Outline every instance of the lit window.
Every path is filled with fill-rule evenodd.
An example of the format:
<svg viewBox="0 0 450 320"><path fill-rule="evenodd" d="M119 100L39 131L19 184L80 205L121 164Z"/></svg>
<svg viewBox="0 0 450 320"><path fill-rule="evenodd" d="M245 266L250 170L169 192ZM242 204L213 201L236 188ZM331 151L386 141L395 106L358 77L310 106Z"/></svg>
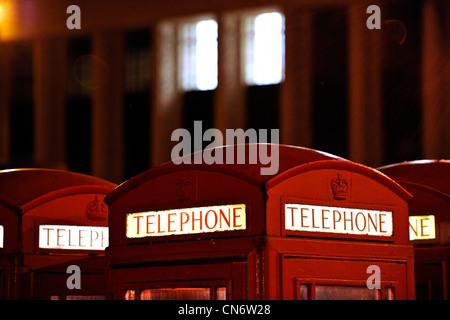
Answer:
<svg viewBox="0 0 450 320"><path fill-rule="evenodd" d="M127 290L125 293L125 300L136 300L136 291L134 290Z"/></svg>
<svg viewBox="0 0 450 320"><path fill-rule="evenodd" d="M208 288L161 288L147 289L141 290L140 295L140 300L212 300L211 292L215 292L215 299L220 300L226 300L226 287L215 287L213 286Z"/></svg>
<svg viewBox="0 0 450 320"><path fill-rule="evenodd" d="M90 295L86 296L78 295L68 295L66 298L66 300L105 300L105 297L100 295Z"/></svg>
<svg viewBox="0 0 450 320"><path fill-rule="evenodd" d="M247 16L244 21L244 51L245 81L247 85L263 85L280 83L284 77L284 16L278 12L269 12L256 15Z"/></svg>
<svg viewBox="0 0 450 320"><path fill-rule="evenodd" d="M215 20L210 19L206 20L202 20L189 23L182 23L180 30L180 50L181 78L181 86L185 91L194 90L211 90L216 88L217 84L217 61L218 53L217 42L218 26Z"/></svg>

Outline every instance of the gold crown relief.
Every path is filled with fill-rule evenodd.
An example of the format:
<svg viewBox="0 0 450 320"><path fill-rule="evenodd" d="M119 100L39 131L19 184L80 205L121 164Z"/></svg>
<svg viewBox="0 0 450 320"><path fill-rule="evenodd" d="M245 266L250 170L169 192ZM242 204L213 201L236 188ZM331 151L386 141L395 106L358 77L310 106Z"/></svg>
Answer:
<svg viewBox="0 0 450 320"><path fill-rule="evenodd" d="M346 180L341 178L341 173L338 173L338 178L331 181L331 186L333 194L334 199L339 200L345 200L347 195L348 188L348 184Z"/></svg>
<svg viewBox="0 0 450 320"><path fill-rule="evenodd" d="M95 196L95 199L87 204L85 211L88 218L88 219L93 220L104 220L107 218L108 214L108 208L104 202L99 200L97 196Z"/></svg>
<svg viewBox="0 0 450 320"><path fill-rule="evenodd" d="M192 189L192 185L190 181L182 181L175 184L177 185L175 187L176 191L176 196L177 200L181 201L184 200L189 200L191 197Z"/></svg>

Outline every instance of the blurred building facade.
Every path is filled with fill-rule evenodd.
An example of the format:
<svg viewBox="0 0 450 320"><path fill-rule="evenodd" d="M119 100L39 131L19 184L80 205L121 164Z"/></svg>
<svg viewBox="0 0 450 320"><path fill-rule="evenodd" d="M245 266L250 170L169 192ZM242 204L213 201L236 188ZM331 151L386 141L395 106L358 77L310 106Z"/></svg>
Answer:
<svg viewBox="0 0 450 320"><path fill-rule="evenodd" d="M450 158L450 3L446 0L387 0L383 1L337 0L261 0L168 0L162 1L78 0L74 2L46 0L0 1L0 168L41 167L66 169L94 175L118 183L144 170L170 160L171 151L176 142L170 141L173 130L184 127L190 129L194 120L202 120L204 130L213 127L221 130L243 128L280 129L280 143L309 147L328 152L374 167L401 161L429 158ZM243 79L244 68L243 57L246 17L258 13L278 11L284 16L284 74L281 82L267 85L248 85ZM216 20L218 28L217 86L208 90L184 89L180 78L180 24L205 18ZM366 10L372 4L381 8L381 29L368 29L366 22L370 15ZM81 29L68 29L66 22L71 15L66 9L75 3L80 9Z"/></svg>

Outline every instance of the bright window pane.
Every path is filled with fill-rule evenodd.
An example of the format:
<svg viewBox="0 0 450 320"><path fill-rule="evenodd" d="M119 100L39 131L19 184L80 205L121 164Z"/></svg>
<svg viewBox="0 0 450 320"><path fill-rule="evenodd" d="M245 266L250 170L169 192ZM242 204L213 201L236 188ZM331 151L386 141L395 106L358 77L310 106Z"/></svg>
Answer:
<svg viewBox="0 0 450 320"><path fill-rule="evenodd" d="M210 19L208 20L202 20L192 23L186 23L182 25L180 34L181 36L181 48L180 52L181 56L181 85L184 90L211 90L216 88L217 84L217 61L218 53L217 42L218 26L215 20Z"/></svg>
<svg viewBox="0 0 450 320"><path fill-rule="evenodd" d="M217 300L226 300L226 287L218 287L216 290Z"/></svg>
<svg viewBox="0 0 450 320"><path fill-rule="evenodd" d="M196 82L197 88L201 90L207 90L214 89L217 85L217 59L218 55L217 50L217 37L218 29L216 21L212 20L199 21L196 26L197 45L196 60L197 58L196 73L197 73Z"/></svg>
<svg viewBox="0 0 450 320"><path fill-rule="evenodd" d="M125 300L136 300L136 291L134 290L127 290L125 293Z"/></svg>
<svg viewBox="0 0 450 320"><path fill-rule="evenodd" d="M366 287L352 286L343 286L321 285L316 285L316 300L376 300L378 299L376 290L371 290Z"/></svg>
<svg viewBox="0 0 450 320"><path fill-rule="evenodd" d="M385 295L384 299L387 300L394 300L394 292L393 288L387 287L385 289Z"/></svg>
<svg viewBox="0 0 450 320"><path fill-rule="evenodd" d="M282 14L278 12L270 12L248 17L245 22L245 52L244 56L245 62L245 80L247 84L252 85L274 84L282 81L284 76L284 18Z"/></svg>
<svg viewBox="0 0 450 320"><path fill-rule="evenodd" d="M104 296L96 295L85 296L79 295L68 295L66 298L66 300L105 300L105 298Z"/></svg>
<svg viewBox="0 0 450 320"><path fill-rule="evenodd" d="M309 298L309 285L301 285L300 290L300 299L303 300L308 300Z"/></svg>
<svg viewBox="0 0 450 320"><path fill-rule="evenodd" d="M157 289L146 289L141 291L140 299L143 300L210 300L210 288L159 288Z"/></svg>

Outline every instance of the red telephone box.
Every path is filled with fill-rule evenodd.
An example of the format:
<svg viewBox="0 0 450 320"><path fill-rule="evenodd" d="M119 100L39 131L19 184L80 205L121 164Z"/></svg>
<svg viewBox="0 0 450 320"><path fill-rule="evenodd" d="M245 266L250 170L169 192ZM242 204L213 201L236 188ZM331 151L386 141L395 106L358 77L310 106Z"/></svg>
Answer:
<svg viewBox="0 0 450 320"><path fill-rule="evenodd" d="M66 171L43 169L16 169L0 171L0 299L105 299L105 258L104 249L108 244L108 208L103 202L104 196L115 188L115 184L90 176Z"/></svg>
<svg viewBox="0 0 450 320"><path fill-rule="evenodd" d="M422 160L393 164L379 169L394 179L413 195L414 199L410 206L410 215L409 219L410 229L410 241L414 245L415 265L416 299L435 299L440 300L449 298L450 283L449 279L450 269L450 160Z"/></svg>
<svg viewBox="0 0 450 320"><path fill-rule="evenodd" d="M408 240L408 204L412 196L395 182L378 171L332 155L300 147L255 144L245 146L245 164L227 163L243 146L227 146L213 150L223 154L223 164L176 164L172 162L146 171L123 183L104 199L110 209L110 246L106 249L109 266L109 291L112 299L414 299L413 249ZM261 169L267 166L267 161L252 161L255 149L268 148L271 155L278 151L278 173L274 175L263 175Z"/></svg>

